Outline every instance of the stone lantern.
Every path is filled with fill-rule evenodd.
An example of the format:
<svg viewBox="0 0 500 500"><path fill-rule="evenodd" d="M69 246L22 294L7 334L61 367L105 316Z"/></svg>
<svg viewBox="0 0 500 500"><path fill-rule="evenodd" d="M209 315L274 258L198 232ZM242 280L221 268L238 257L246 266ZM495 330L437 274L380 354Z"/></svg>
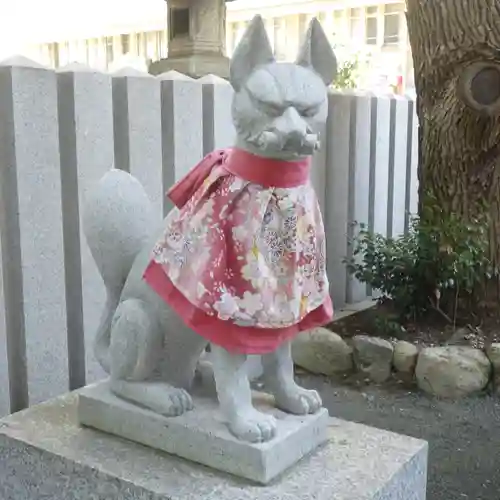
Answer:
<svg viewBox="0 0 500 500"><path fill-rule="evenodd" d="M172 70L197 78L201 77L207 74L214 74L226 79L229 75L229 60L225 55L226 19L226 9L224 0L168 0L167 4L168 12L168 57L152 63L149 68L149 72L154 75L160 74Z"/></svg>

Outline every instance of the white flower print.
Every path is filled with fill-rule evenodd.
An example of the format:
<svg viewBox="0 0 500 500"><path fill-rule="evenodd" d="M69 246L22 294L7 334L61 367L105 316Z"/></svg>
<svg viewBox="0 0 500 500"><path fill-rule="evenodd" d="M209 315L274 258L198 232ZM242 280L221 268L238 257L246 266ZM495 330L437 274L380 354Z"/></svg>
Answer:
<svg viewBox="0 0 500 500"><path fill-rule="evenodd" d="M293 232L296 230L298 217L297 218L297 214L292 212L292 213L287 214L284 221L284 227L285 231Z"/></svg>
<svg viewBox="0 0 500 500"><path fill-rule="evenodd" d="M244 242L247 239L248 235L248 231L245 227L244 225L237 225L232 228L232 234L234 239L240 242Z"/></svg>
<svg viewBox="0 0 500 500"><path fill-rule="evenodd" d="M184 253L176 251L172 253L170 257L172 258L173 262L177 267L181 268L185 265L186 261L186 257Z"/></svg>
<svg viewBox="0 0 500 500"><path fill-rule="evenodd" d="M272 270L266 261L264 255L258 251L254 246L245 256L244 260L245 262L241 268L242 278L251 283L252 286L257 289L263 286L271 280L271 282L275 282Z"/></svg>
<svg viewBox="0 0 500 500"><path fill-rule="evenodd" d="M295 236L296 235L287 235L283 238L283 242L284 250L287 252L296 252L297 250L297 242Z"/></svg>
<svg viewBox="0 0 500 500"><path fill-rule="evenodd" d="M276 231L272 230L267 230L264 234L264 240L266 247L266 252L269 256L271 261L274 262L278 261L284 254L285 248L282 235Z"/></svg>
<svg viewBox="0 0 500 500"><path fill-rule="evenodd" d="M272 221L273 217L273 211L268 207L265 213L264 212L263 222L264 226L270 225Z"/></svg>
<svg viewBox="0 0 500 500"><path fill-rule="evenodd" d="M180 229L174 226L171 229L167 234L165 243L169 246L174 249L181 249L183 245L183 239L184 241L183 235Z"/></svg>
<svg viewBox="0 0 500 500"><path fill-rule="evenodd" d="M231 319L239 310L235 297L230 294L226 292L220 294L220 299L214 303L213 308L218 312L220 319L225 320Z"/></svg>
<svg viewBox="0 0 500 500"><path fill-rule="evenodd" d="M230 184L229 188L229 192L232 192L230 193L241 191L247 181L243 181L245 180L239 178L235 178L233 182Z"/></svg>
<svg viewBox="0 0 500 500"><path fill-rule="evenodd" d="M281 293L277 293L274 297L272 308L275 318L280 320L284 324L290 324L292 323L296 315L295 311L300 307L298 305L299 301L290 301L285 294Z"/></svg>
<svg viewBox="0 0 500 500"><path fill-rule="evenodd" d="M263 305L262 300L260 294L254 294L248 291L245 291L243 297L238 302L241 309L251 317L255 315L255 314L263 309Z"/></svg>
<svg viewBox="0 0 500 500"><path fill-rule="evenodd" d="M182 245L183 250L187 252L192 253L194 252L194 242L192 237L188 236L187 236L183 238Z"/></svg>

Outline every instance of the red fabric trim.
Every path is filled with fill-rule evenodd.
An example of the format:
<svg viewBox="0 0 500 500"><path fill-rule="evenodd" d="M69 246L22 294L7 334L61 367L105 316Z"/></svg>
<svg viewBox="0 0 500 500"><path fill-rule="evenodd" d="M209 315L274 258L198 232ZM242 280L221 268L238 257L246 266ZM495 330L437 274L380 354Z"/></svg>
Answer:
<svg viewBox="0 0 500 500"><path fill-rule="evenodd" d="M269 329L239 326L229 321L225 321L208 315L190 302L177 289L165 273L160 265L151 260L144 274L144 278L148 284L180 317L186 325L208 341L222 347L231 352L246 354L262 354L273 352L279 345L303 331L329 323L333 317L333 308L330 296L325 300L324 304L310 313L298 324L284 328Z"/></svg>
<svg viewBox="0 0 500 500"><path fill-rule="evenodd" d="M227 149L227 156L223 164L223 168L233 175L249 182L258 184L265 187L290 188L303 185L308 181L311 162L310 157L303 159L294 161L273 159L258 156L244 150L237 148Z"/></svg>
<svg viewBox="0 0 500 500"><path fill-rule="evenodd" d="M265 187L291 188L305 184L308 180L311 162L309 158L296 161L287 161L260 157L241 149L235 148L230 148L225 150L218 150L211 153L206 156L180 180L169 189L167 195L178 208L182 208L202 185L205 180L216 166L222 165L227 172L249 182L255 183Z"/></svg>
<svg viewBox="0 0 500 500"><path fill-rule="evenodd" d="M211 153L206 156L180 180L176 183L168 190L167 195L175 205L176 207L181 208L185 205L194 194L201 186L205 180L211 173L214 167L221 164L225 155L225 150L219 150Z"/></svg>

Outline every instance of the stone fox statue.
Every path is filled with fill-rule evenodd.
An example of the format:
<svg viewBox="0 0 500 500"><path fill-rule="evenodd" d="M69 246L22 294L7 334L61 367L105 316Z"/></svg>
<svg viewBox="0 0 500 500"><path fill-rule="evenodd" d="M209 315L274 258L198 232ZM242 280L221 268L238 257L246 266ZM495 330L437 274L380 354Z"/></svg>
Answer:
<svg viewBox="0 0 500 500"><path fill-rule="evenodd" d="M121 398L166 416L177 416L193 408L189 392L198 363L209 343L220 409L231 432L239 439L257 443L269 440L277 433L275 418L257 411L252 405L247 360L249 355L261 355L264 382L281 410L303 416L318 411L323 403L315 391L306 390L295 384L290 343L295 333L329 322L333 313L325 267L325 236L318 204L308 177L311 156L318 146L318 129L326 120L328 110L327 87L336 75L336 58L317 19L312 20L295 64L275 62L261 16L255 16L232 57L230 79L235 92L231 109L237 134L235 147L211 153L168 192L176 207L168 214L159 231L154 225L149 201L140 183L124 171L110 170L87 200L84 216L84 233L107 289L107 301L95 342L95 356L110 375L111 390Z"/></svg>

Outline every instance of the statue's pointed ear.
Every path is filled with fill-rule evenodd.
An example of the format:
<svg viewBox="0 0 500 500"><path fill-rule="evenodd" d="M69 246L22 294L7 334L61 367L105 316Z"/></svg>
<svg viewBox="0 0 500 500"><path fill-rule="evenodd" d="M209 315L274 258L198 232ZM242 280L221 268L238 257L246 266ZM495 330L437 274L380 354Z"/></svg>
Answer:
<svg viewBox="0 0 500 500"><path fill-rule="evenodd" d="M231 61L230 70L230 83L237 92L244 82L257 66L274 62L273 52L267 34L264 23L260 15L256 15L250 23L241 40L234 51Z"/></svg>
<svg viewBox="0 0 500 500"><path fill-rule="evenodd" d="M337 72L337 59L325 33L319 21L314 17L310 23L303 43L300 49L297 57L296 64L310 68L320 76L326 85L331 84L335 79Z"/></svg>

